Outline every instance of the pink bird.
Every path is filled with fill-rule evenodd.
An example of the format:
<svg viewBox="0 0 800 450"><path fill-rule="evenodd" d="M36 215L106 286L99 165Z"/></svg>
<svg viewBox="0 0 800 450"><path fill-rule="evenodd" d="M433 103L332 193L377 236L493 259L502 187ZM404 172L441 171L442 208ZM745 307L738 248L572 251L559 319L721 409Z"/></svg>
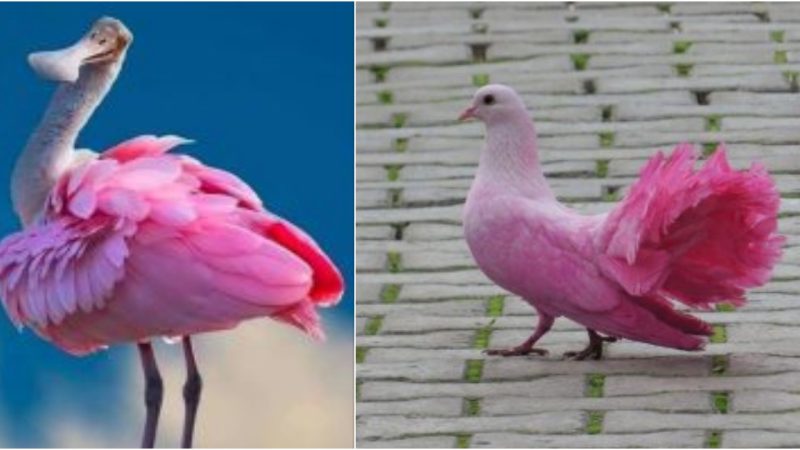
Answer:
<svg viewBox="0 0 800 450"><path fill-rule="evenodd" d="M310 237L290 223L266 211L252 188L230 173L207 166L188 156L167 152L186 140L176 137L139 136L101 153L73 149L79 133L108 91L121 68L133 35L119 20L102 17L78 43L63 50L31 54L28 60L39 75L60 83L41 122L22 153L13 172L12 193L14 206L25 228L0 242L0 291L7 314L18 327L26 326L69 353L81 356L116 343L137 342L145 374L147 416L142 446L154 446L163 388L150 340L155 337L182 338L188 374L184 390L186 409L182 445L190 448L202 384L189 339L192 334L229 329L247 319L269 317L299 328L318 340L324 338L316 308L335 305L343 293L343 281L338 269Z"/></svg>
<svg viewBox="0 0 800 450"><path fill-rule="evenodd" d="M577 359L602 357L603 342L622 338L683 350L701 350L712 331L711 325L692 315L674 309L673 301L706 310L719 301L743 305L745 290L766 283L780 255L784 238L776 233L779 195L765 168L757 164L742 172L730 168L724 148L720 147L698 171L694 167L697 157L691 145L680 144L669 157L659 152L647 163L623 200L607 214L583 215L560 203L546 182L539 162L535 129L522 100L512 89L501 85L490 85L479 89L460 119L475 118L486 124L486 144L464 208L464 227L467 243L480 269L496 284L528 301L538 313L539 321L534 333L517 348L488 350L489 354L506 356L547 353L533 345L550 329L556 317L564 316L588 328L589 344L584 350L564 354Z"/></svg>

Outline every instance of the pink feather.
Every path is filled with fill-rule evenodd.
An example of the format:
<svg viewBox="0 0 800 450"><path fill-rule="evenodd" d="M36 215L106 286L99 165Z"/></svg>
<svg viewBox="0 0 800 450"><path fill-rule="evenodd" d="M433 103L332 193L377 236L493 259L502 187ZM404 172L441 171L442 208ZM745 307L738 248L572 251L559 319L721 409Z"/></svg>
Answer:
<svg viewBox="0 0 800 450"><path fill-rule="evenodd" d="M319 247L303 231L265 211L253 190L232 174L205 166L191 158L166 154L172 148L187 141L178 137L142 136L122 143L93 160L74 168L60 178L50 196L43 219L0 242L0 290L7 313L17 326L29 326L67 351L80 355L114 343L143 340L156 336L177 336L231 328L243 320L266 316L296 326L318 340L324 336L315 307L335 305L345 288L339 271Z"/></svg>

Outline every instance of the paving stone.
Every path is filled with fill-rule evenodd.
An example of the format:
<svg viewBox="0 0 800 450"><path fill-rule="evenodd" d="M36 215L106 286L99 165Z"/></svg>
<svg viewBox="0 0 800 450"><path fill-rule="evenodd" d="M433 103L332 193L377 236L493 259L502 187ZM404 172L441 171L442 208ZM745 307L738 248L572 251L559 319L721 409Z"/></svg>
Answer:
<svg viewBox="0 0 800 450"><path fill-rule="evenodd" d="M800 337L800 177L800 118L795 74L800 72L800 6L789 3L675 3L667 5L634 3L419 3L357 4L357 229L358 275L357 340L364 359L356 366L359 383L357 446L362 447L548 447L707 447L713 429L724 447L797 447L800 441L796 426L799 415ZM625 193L652 154L684 141L701 145L724 141L733 167L741 170L757 160L770 170L782 196L779 229L788 237L782 261L776 266L771 282L748 293L749 304L732 312L708 311L693 314L725 330L725 342L708 343L703 352L686 352L623 340L606 346L602 361L565 361L560 354L583 347L587 339L584 327L561 317L540 343L551 354L508 358L482 354L483 347L498 348L519 344L532 333L538 316L528 303L492 284L476 267L463 239L462 205L474 175L484 138L480 123L458 123L455 118L469 102L478 83L508 83L519 92L536 123L543 169L558 197L581 213L606 213L618 203L605 201L609 192ZM592 410L604 414L600 434L586 434ZM727 414L719 414L720 393L727 394ZM398 254L400 264L389 267L389 254ZM612 135L613 145L604 144L605 134Z"/></svg>

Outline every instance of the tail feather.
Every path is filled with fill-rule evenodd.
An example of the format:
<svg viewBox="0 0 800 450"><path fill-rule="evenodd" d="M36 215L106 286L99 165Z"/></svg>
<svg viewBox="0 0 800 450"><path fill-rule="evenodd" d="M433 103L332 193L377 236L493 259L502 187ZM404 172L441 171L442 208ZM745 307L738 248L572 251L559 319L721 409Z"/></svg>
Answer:
<svg viewBox="0 0 800 450"><path fill-rule="evenodd" d="M749 170L739 171L731 169L722 145L700 170L695 171L696 154L690 145L679 145L669 158L659 153L645 166L638 181L618 207L607 216L599 232L597 243L602 254L601 263L606 274L616 280L632 295L670 297L691 306L706 307L717 302L726 301L738 305L744 303L745 290L766 283L780 256L784 237L777 234L777 217L780 199L774 183L763 166L754 163ZM641 284L641 272L647 273L650 283ZM653 255L658 255L659 264L653 265Z"/></svg>

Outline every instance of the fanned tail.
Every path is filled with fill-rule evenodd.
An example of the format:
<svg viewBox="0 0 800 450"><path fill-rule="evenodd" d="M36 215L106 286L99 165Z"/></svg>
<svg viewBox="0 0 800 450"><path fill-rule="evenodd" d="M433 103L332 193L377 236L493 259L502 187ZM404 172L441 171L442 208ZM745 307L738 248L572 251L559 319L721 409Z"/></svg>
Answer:
<svg viewBox="0 0 800 450"><path fill-rule="evenodd" d="M691 306L706 308L717 302L744 303L746 289L762 285L768 281L774 266L780 258L784 237L777 234L777 218L780 200L775 184L763 166L755 162L748 170L738 171L730 168L724 147L720 146L702 168L695 171L696 154L691 145L681 144L667 157L659 153L649 161L625 198L608 216L601 227L597 241L601 255L601 266L606 274L614 278L630 293L638 297L655 296L673 298Z"/></svg>

